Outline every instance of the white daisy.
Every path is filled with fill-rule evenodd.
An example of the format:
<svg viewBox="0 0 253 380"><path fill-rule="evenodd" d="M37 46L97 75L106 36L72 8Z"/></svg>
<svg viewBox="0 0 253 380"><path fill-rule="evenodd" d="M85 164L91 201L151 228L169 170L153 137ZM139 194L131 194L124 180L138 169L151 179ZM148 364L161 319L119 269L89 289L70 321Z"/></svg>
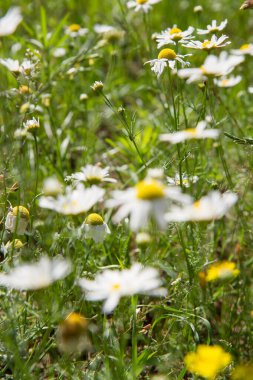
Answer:
<svg viewBox="0 0 253 380"><path fill-rule="evenodd" d="M20 23L22 20L22 16L19 7L14 7L9 9L5 16L0 19L0 37L3 36L9 35L14 33L17 27Z"/></svg>
<svg viewBox="0 0 253 380"><path fill-rule="evenodd" d="M91 165L89 164L84 167L82 167L80 172L75 173L65 178L66 181L75 181L76 183L83 182L87 182L90 184L98 184L102 182L107 182L116 183L117 181L113 178L109 177L109 167L101 168L100 166L96 165Z"/></svg>
<svg viewBox="0 0 253 380"><path fill-rule="evenodd" d="M99 243L103 242L106 236L106 235L111 233L107 223L105 223L103 219L99 214L93 213L88 215L88 216L85 220L80 230L84 230L84 234L85 238L90 239L94 239L95 243Z"/></svg>
<svg viewBox="0 0 253 380"><path fill-rule="evenodd" d="M61 183L56 177L52 176L45 179L43 183L43 194L46 196L56 196L62 193L63 187Z"/></svg>
<svg viewBox="0 0 253 380"><path fill-rule="evenodd" d="M33 116L33 119L28 120L25 122L23 124L24 129L28 132L31 132L40 128L39 118L37 121Z"/></svg>
<svg viewBox="0 0 253 380"><path fill-rule="evenodd" d="M187 66L191 63L183 61L185 60L183 59L188 56L191 56L191 54L183 55L178 55L174 50L166 48L161 50L158 55L158 58L156 59L145 62L145 64L150 64L151 68L151 70L155 72L156 73L158 78L160 77L163 71L167 66L171 69L175 69L176 67L176 63L179 62L183 67Z"/></svg>
<svg viewBox="0 0 253 380"><path fill-rule="evenodd" d="M15 75L19 75L22 71L22 68L18 60L14 60L10 58L6 58L8 59L0 59L0 64L2 64L4 66Z"/></svg>
<svg viewBox="0 0 253 380"><path fill-rule="evenodd" d="M66 28L65 33L71 37L75 38L76 37L80 37L84 36L88 33L88 29L87 28L83 28L78 24L72 24Z"/></svg>
<svg viewBox="0 0 253 380"><path fill-rule="evenodd" d="M198 176L191 176L189 177L185 174L183 174L182 177L182 185L185 187L190 187L191 183L196 183L198 180L199 179ZM167 177L168 186L169 185L176 186L180 186L181 181L180 180L180 175L181 174L177 173L174 178L170 177Z"/></svg>
<svg viewBox="0 0 253 380"><path fill-rule="evenodd" d="M211 33L215 33L219 31L222 31L227 25L227 19L223 20L220 25L217 25L217 21L216 20L212 20L211 25L207 25L207 29L197 29L197 33L200 35L208 34Z"/></svg>
<svg viewBox="0 0 253 380"><path fill-rule="evenodd" d="M135 12L142 11L145 13L149 12L152 8L152 4L153 5L160 2L162 0L132 0L127 2L127 7L130 9L134 8Z"/></svg>
<svg viewBox="0 0 253 380"><path fill-rule="evenodd" d="M79 284L85 293L85 298L90 301L104 301L103 308L103 312L107 314L112 312L118 304L121 297L130 296L137 294L142 294L156 296L166 296L167 292L165 288L161 288L162 282L159 277L159 273L155 268L143 267L140 263L135 263L130 269L118 270L105 270L101 273L97 274L94 280L83 279L79 280Z"/></svg>
<svg viewBox="0 0 253 380"><path fill-rule="evenodd" d="M198 41L190 41L183 45L184 46L188 48L210 51L212 49L216 48L220 48L228 45L232 42L228 41L226 41L228 38L228 36L224 35L218 38L216 35L211 36L211 40L205 40L204 42Z"/></svg>
<svg viewBox="0 0 253 380"><path fill-rule="evenodd" d="M174 45L179 42L180 43L187 43L187 41L192 39L195 38L192 34L194 30L194 28L190 26L187 30L183 31L176 26L178 25L174 25L172 28L168 28L160 33L155 35L156 41L158 45L157 46L158 49L168 44L174 44Z"/></svg>
<svg viewBox="0 0 253 380"><path fill-rule="evenodd" d="M230 55L226 52L222 52L218 57L214 55L209 55L202 66L198 68L192 68L182 69L178 71L179 77L184 78L188 78L187 83L191 83L195 81L204 81L208 79L208 77L214 77L225 76L232 72L235 67L244 61L244 57L240 56Z"/></svg>
<svg viewBox="0 0 253 380"><path fill-rule="evenodd" d="M47 287L52 283L58 280L66 277L71 271L71 266L70 262L62 258L55 258L51 260L47 257L43 257L36 263L30 264L25 264L15 267L10 273L6 274L0 273L0 286L4 286L11 289L24 290L35 290Z"/></svg>
<svg viewBox="0 0 253 380"><path fill-rule="evenodd" d="M162 182L154 179L145 179L132 188L129 188L123 191L116 191L112 192L112 198L106 202L106 207L119 207L119 209L113 218L114 223L118 223L123 219L130 215L130 227L133 231L137 231L148 224L149 219L153 217L159 228L163 229L166 228L166 222L164 218L164 212L166 211L169 201L176 201L182 203L187 203L189 200L189 196L185 194L182 194L179 188L166 187Z"/></svg>
<svg viewBox="0 0 253 380"><path fill-rule="evenodd" d="M187 140L196 139L201 139L210 138L214 139L218 138L219 134L220 134L220 130L216 129L206 129L207 123L207 121L203 120L204 121L200 121L197 125L196 128L190 128L177 132L165 134L160 135L160 140L163 141L168 142L172 144L176 144Z"/></svg>
<svg viewBox="0 0 253 380"><path fill-rule="evenodd" d="M205 221L219 219L223 217L236 202L238 198L236 194L231 192L227 192L222 194L218 191L212 191L206 196L197 201L183 207L179 207L175 206L170 209L169 213L166 214L165 217L168 222L175 222L198 221Z"/></svg>
<svg viewBox="0 0 253 380"><path fill-rule="evenodd" d="M231 52L232 54L239 55L248 55L253 56L253 44L244 44L238 49L232 49Z"/></svg>
<svg viewBox="0 0 253 380"><path fill-rule="evenodd" d="M5 227L6 229L13 233L16 233L20 235L24 235L27 228L29 222L30 216L28 209L23 206L16 206L12 208L11 209L6 216Z"/></svg>
<svg viewBox="0 0 253 380"><path fill-rule="evenodd" d="M42 196L39 200L39 206L43 208L49 209L65 215L75 215L86 212L98 202L102 200L104 194L104 190L94 185L87 189L85 189L83 185L79 184L75 190L70 187L66 187L66 194L63 195L59 194L56 198L51 196L46 197Z"/></svg>
<svg viewBox="0 0 253 380"><path fill-rule="evenodd" d="M236 86L237 84L241 82L242 78L241 76L231 76L230 78L224 77L222 77L218 79L214 79L214 83L219 87L228 88Z"/></svg>

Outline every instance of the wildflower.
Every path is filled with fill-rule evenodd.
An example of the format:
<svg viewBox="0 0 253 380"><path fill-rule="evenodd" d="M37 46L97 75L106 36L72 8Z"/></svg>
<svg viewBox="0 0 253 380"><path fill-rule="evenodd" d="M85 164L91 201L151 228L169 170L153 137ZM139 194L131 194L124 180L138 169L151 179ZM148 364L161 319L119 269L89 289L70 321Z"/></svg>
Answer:
<svg viewBox="0 0 253 380"><path fill-rule="evenodd" d="M28 94L32 92L31 88L26 85L21 85L19 88L20 95L21 94Z"/></svg>
<svg viewBox="0 0 253 380"><path fill-rule="evenodd" d="M244 10L248 9L253 8L253 1L251 0L248 0L244 1L244 2L240 8L240 10Z"/></svg>
<svg viewBox="0 0 253 380"><path fill-rule="evenodd" d="M37 121L33 116L33 119L27 120L24 124L23 122L24 129L28 132L33 133L39 129L40 127L39 118Z"/></svg>
<svg viewBox="0 0 253 380"><path fill-rule="evenodd" d="M211 40L205 40L204 42L198 41L190 41L183 45L184 46L188 48L210 51L210 50L216 48L220 48L228 45L232 42L225 40L229 37L225 35L223 35L219 38L215 35L214 34L211 38Z"/></svg>
<svg viewBox="0 0 253 380"><path fill-rule="evenodd" d="M253 363L249 362L250 363L241 364L236 366L232 372L231 380L252 380L253 376L252 377L253 371Z"/></svg>
<svg viewBox="0 0 253 380"><path fill-rule="evenodd" d="M177 173L174 178L168 177L167 178L168 184L174 186L179 186L181 183L181 179L182 181L182 185L187 188L190 187L191 183L196 183L198 180L198 176L195 176L189 177L185 174L182 174L181 178L180 180L180 175L181 174Z"/></svg>
<svg viewBox="0 0 253 380"><path fill-rule="evenodd" d="M6 250L9 251L7 250L17 249L21 249L24 245L21 240L17 239L12 240L14 241L8 241L5 245Z"/></svg>
<svg viewBox="0 0 253 380"><path fill-rule="evenodd" d="M83 229L85 234L85 238L92 239L96 242L94 243L99 243L103 242L107 234L110 234L110 230L108 226L100 215L96 213L90 213L86 218L82 226L82 230Z"/></svg>
<svg viewBox="0 0 253 380"><path fill-rule="evenodd" d="M194 13L199 13L203 12L203 7L200 5L198 5L194 7L193 10Z"/></svg>
<svg viewBox="0 0 253 380"><path fill-rule="evenodd" d="M217 21L216 20L212 20L211 25L207 25L207 29L197 29L197 33L200 35L208 34L211 33L215 33L219 31L222 31L227 25L227 19L223 20L220 25L217 25Z"/></svg>
<svg viewBox="0 0 253 380"><path fill-rule="evenodd" d="M61 47L57 48L53 51L53 56L56 58L60 58L65 56L66 54L66 49Z"/></svg>
<svg viewBox="0 0 253 380"><path fill-rule="evenodd" d="M35 74L36 68L36 66L38 62L33 62L27 59L26 59L22 62L21 67L21 69L22 73L26 76L31 77Z"/></svg>
<svg viewBox="0 0 253 380"><path fill-rule="evenodd" d="M160 135L160 140L163 141L168 142L172 144L177 144L184 141L194 139L201 139L210 138L214 139L218 138L219 134L220 134L220 130L214 129L206 129L207 125L207 123L205 120L201 121L197 124L196 128L190 128L177 132L165 134Z"/></svg>
<svg viewBox="0 0 253 380"><path fill-rule="evenodd" d="M115 30L115 28L113 26L100 24L95 24L94 27L94 31L99 34L103 34Z"/></svg>
<svg viewBox="0 0 253 380"><path fill-rule="evenodd" d="M77 215L86 212L98 202L102 199L104 194L104 190L94 185L87 189L84 188L80 183L75 190L70 187L66 187L66 194L60 194L56 197L48 196L49 197L43 196L39 199L39 206L43 208L49 209L65 215Z"/></svg>
<svg viewBox="0 0 253 380"><path fill-rule="evenodd" d="M214 82L218 87L229 88L236 86L237 84L241 82L242 78L241 76L231 76L230 78L224 77L219 78L221 79L214 79Z"/></svg>
<svg viewBox="0 0 253 380"><path fill-rule="evenodd" d="M198 345L196 352L192 352L187 354L184 359L187 369L191 372L198 375L203 377L209 380L213 380L218 374L220 372L223 370L231 363L232 359L231 355L223 350L223 348L217 345L212 346L204 345Z"/></svg>
<svg viewBox="0 0 253 380"><path fill-rule="evenodd" d="M192 39L194 38L192 35L194 28L190 26L187 30L183 31L176 26L178 25L175 25L171 28L169 28L163 31L155 36L158 46L157 44L158 49L168 44L177 44L178 42L183 43L187 43L187 41Z"/></svg>
<svg viewBox="0 0 253 380"><path fill-rule="evenodd" d="M73 38L77 37L81 37L87 34L88 33L88 29L87 28L83 28L78 24L70 24L66 29L66 34Z"/></svg>
<svg viewBox="0 0 253 380"><path fill-rule="evenodd" d="M94 92L98 93L102 92L104 86L103 82L99 81L95 81L93 85L91 87Z"/></svg>
<svg viewBox="0 0 253 380"><path fill-rule="evenodd" d="M167 187L160 181L153 179L146 179L136 184L135 187L126 189L125 191L114 191L112 194L112 199L108 200L106 204L109 207L119 207L119 209L113 218L113 221L117 223L130 214L130 227L133 231L137 231L141 228L147 225L149 218L153 218L160 229L165 229L167 224L163 214L167 210L168 199L173 200L181 203L185 203L189 202L189 196L181 193L180 189L177 188Z"/></svg>
<svg viewBox="0 0 253 380"><path fill-rule="evenodd" d="M218 191L213 191L199 200L183 207L179 207L175 206L171 208L169 212L165 215L165 219L169 222L175 222L198 221L206 221L218 219L222 218L237 201L237 195L231 192L227 192L222 194Z"/></svg>
<svg viewBox="0 0 253 380"><path fill-rule="evenodd" d="M117 270L105 270L101 273L97 274L94 280L82 279L79 281L79 285L85 293L85 298L90 301L97 301L104 300L103 308L103 312L107 314L112 312L119 302L121 297L130 296L137 294L142 294L158 296L165 296L167 292L164 288L161 288L161 280L158 272L155 268L143 267L140 263L136 263L129 269L125 269L121 271Z"/></svg>
<svg viewBox="0 0 253 380"><path fill-rule="evenodd" d="M10 35L14 33L17 27L20 23L22 20L22 16L19 7L13 7L9 9L5 16L0 19L0 37L3 36Z"/></svg>
<svg viewBox="0 0 253 380"><path fill-rule="evenodd" d="M84 167L82 167L80 172L75 173L65 178L66 181L74 181L77 183L82 182L86 182L90 184L91 185L95 184L99 184L102 182L108 182L113 183L118 182L113 178L109 177L109 167L101 168L100 166L96 165L91 165L89 164Z"/></svg>
<svg viewBox="0 0 253 380"><path fill-rule="evenodd" d="M88 95L85 93L80 94L80 98L79 96L80 101L86 101L88 99Z"/></svg>
<svg viewBox="0 0 253 380"><path fill-rule="evenodd" d="M221 280L230 278L235 277L239 274L240 271L236 268L236 264L233 262L225 261L221 261L223 262L218 262L213 264L208 267L206 275L206 280L207 282L214 281L218 279L222 279Z"/></svg>
<svg viewBox="0 0 253 380"><path fill-rule="evenodd" d="M71 266L70 262L62 258L55 258L51 260L47 257L42 257L38 262L31 264L31 263L18 266L11 270L10 273L6 274L0 273L0 286L4 286L11 289L24 290L35 290L47 287L52 283L60 279L65 278L69 274L71 270Z"/></svg>
<svg viewBox="0 0 253 380"><path fill-rule="evenodd" d="M43 194L46 196L56 196L62 193L62 185L56 177L52 176L45 179L43 185Z"/></svg>
<svg viewBox="0 0 253 380"><path fill-rule="evenodd" d="M192 68L182 69L178 71L179 77L184 78L188 78L187 83L191 83L195 81L204 81L210 78L225 76L232 72L235 67L244 61L244 57L232 55L230 55L226 52L222 52L218 57L214 55L209 55L202 66L198 68Z"/></svg>
<svg viewBox="0 0 253 380"><path fill-rule="evenodd" d="M135 12L142 11L145 13L149 12L152 8L152 4L153 5L160 2L162 0L133 0L127 2L127 6L129 9L134 8Z"/></svg>
<svg viewBox="0 0 253 380"><path fill-rule="evenodd" d="M76 354L80 354L91 347L90 341L87 334L88 330L88 322L86 318L82 315L78 313L72 312L67 316L65 320L61 322L57 329L56 334L56 339L59 350L63 353L70 355Z"/></svg>
<svg viewBox="0 0 253 380"><path fill-rule="evenodd" d="M29 222L30 216L28 209L23 206L16 206L10 210L7 215L5 223L5 228L11 232L13 233L14 232L18 234L23 235L25 232Z"/></svg>
<svg viewBox="0 0 253 380"><path fill-rule="evenodd" d="M10 58L6 59L0 59L0 64L1 64L9 70L13 75L17 76L22 72L22 68L18 60L14 60Z"/></svg>
<svg viewBox="0 0 253 380"><path fill-rule="evenodd" d="M253 56L253 44L244 44L238 49L232 49L231 52L232 54L239 55L244 55L242 56L248 55Z"/></svg>
<svg viewBox="0 0 253 380"><path fill-rule="evenodd" d="M161 50L158 55L158 58L145 62L145 64L149 63L151 67L151 70L155 72L156 73L158 78L160 77L165 67L169 67L171 69L175 69L177 62L182 63L180 64L184 67L189 65L189 62L185 62L184 59L185 57L190 56L190 54L184 55L179 55L172 49L170 49L166 48Z"/></svg>
<svg viewBox="0 0 253 380"><path fill-rule="evenodd" d="M137 245L143 247L141 246L146 246L150 244L152 242L152 238L151 235L146 232L139 232L136 236L136 243Z"/></svg>

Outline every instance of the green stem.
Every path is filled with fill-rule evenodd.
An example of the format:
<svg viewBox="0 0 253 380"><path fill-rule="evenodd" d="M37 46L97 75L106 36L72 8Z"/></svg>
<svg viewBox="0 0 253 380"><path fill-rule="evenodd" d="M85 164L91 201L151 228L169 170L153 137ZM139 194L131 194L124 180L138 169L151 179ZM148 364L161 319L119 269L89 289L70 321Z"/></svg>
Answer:
<svg viewBox="0 0 253 380"><path fill-rule="evenodd" d="M131 301L131 305L133 313L132 320L132 378L133 380L137 379L137 374L138 376L137 369L138 362L137 337L137 332L136 315L137 303L138 299L137 296L132 296Z"/></svg>

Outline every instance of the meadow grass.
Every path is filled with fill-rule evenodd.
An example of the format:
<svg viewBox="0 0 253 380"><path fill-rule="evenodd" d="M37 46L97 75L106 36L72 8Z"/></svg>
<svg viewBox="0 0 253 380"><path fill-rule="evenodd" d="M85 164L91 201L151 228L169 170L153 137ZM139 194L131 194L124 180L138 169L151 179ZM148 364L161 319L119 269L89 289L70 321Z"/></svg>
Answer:
<svg viewBox="0 0 253 380"><path fill-rule="evenodd" d="M187 353L195 351L198 345L218 345L231 355L232 361L216 379L230 379L234 367L251 361L253 353L252 338L252 170L253 165L252 146L253 99L248 87L253 86L252 67L253 58L249 54L233 71L243 79L236 86L228 88L217 87L212 77L190 85L167 68L159 79L145 62L158 57L156 42L152 35L176 24L183 31L190 26L203 29L215 18L219 23L227 18L228 24L224 32L232 44L210 52L215 55L252 42L253 13L238 10L241 4L236 0L177 1L163 0L145 14L128 9L124 0L18 1L14 4L21 7L23 20L14 33L0 38L0 58L26 59L34 64L31 72L17 74L0 64L1 128L1 273L10 272L13 267L29 262L37 262L43 255L53 258L59 255L71 261L73 268L67 277L42 289L22 291L1 286L0 339L0 379L94 379L98 380L145 379L201 379L187 370L184 360ZM101 215L112 231L102 243L96 243L78 232L89 212L67 215L40 207L39 200L43 195L43 182L54 175L65 188L65 178L86 165L108 166L115 183L104 182L97 185L105 190L104 200L112 199L112 192L133 187L147 176L148 169L159 168L164 172L163 181L178 174L178 185L182 191L197 200L214 190L237 193L238 201L223 218L198 222L168 223L166 230L159 230L154 220L141 229L148 233L150 240L144 244L138 244L128 218L116 223L113 218L116 210L102 202L95 204L90 210ZM101 302L88 301L78 283L79 278L92 278L103 269L128 269L135 261L158 270L168 296L154 298L147 295L134 295L122 298L111 314L101 312ZM82 336L86 343L82 353L67 353L60 346L61 327L66 317L74 311L87 319L88 326ZM210 128L221 131L218 139L188 140L175 145L160 141L160 135L194 127L210 115ZM210 264L223 261L234 262L240 273L232 278L207 282L205 273ZM12 207L21 205L29 209L30 217L25 234L18 235L17 224L12 232L6 228L6 218ZM191 53L190 67L200 67L210 53L178 46L181 54ZM74 37L66 33L67 26L77 24L89 30L84 36ZM94 32L94 24L113 25L117 31L105 36ZM35 117L40 127L21 135L25 123ZM24 246L5 248L6 243L20 238ZM12 5L13 1L5 1L1 6L1 18ZM103 83L102 91L94 91L91 87L96 80ZM189 182L188 188L183 181L183 174L199 180ZM55 57L57 48L66 49L61 57ZM203 5L203 12L193 12L195 5ZM252 380L252 374L247 373L239 379ZM198 41L209 37L195 34Z"/></svg>

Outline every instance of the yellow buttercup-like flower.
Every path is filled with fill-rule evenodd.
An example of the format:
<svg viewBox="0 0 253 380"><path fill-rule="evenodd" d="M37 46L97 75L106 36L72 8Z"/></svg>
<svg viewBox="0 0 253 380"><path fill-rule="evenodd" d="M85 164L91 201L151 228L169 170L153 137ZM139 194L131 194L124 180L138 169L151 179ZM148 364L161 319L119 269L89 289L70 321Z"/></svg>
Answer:
<svg viewBox="0 0 253 380"><path fill-rule="evenodd" d="M223 262L218 262L213 264L207 269L206 280L207 282L214 281L220 279L228 279L234 277L238 275L240 271L236 268L236 264L233 262L225 261L221 261Z"/></svg>
<svg viewBox="0 0 253 380"><path fill-rule="evenodd" d="M196 352L189 353L185 356L184 360L188 370L189 371L197 375L204 377L205 379L212 380L223 370L230 364L232 360L232 356L228 353L223 350L223 348L217 345L212 346L204 345L199 345Z"/></svg>

